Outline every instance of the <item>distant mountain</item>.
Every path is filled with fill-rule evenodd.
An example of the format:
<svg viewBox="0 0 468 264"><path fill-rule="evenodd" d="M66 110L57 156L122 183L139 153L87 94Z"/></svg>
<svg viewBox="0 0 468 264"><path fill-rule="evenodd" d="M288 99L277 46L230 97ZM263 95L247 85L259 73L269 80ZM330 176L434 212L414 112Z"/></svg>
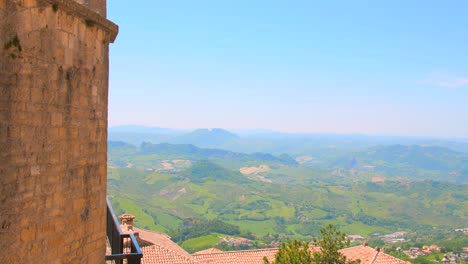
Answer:
<svg viewBox="0 0 468 264"><path fill-rule="evenodd" d="M460 139L456 141L450 140L433 140L426 142L422 142L425 144L423 145L438 146L443 147L451 149L455 151L462 152L466 154L468 154L468 140L466 140ZM424 144L419 144L422 145Z"/></svg>
<svg viewBox="0 0 468 264"><path fill-rule="evenodd" d="M163 157L169 157L194 160L217 159L225 160L248 161L253 161L274 162L289 165L297 165L296 161L286 154L284 154L278 157L265 153L254 153L250 154L240 153L219 149L200 148L190 144L175 144L163 143L159 144L143 143L140 148L140 154L143 155L156 154Z"/></svg>
<svg viewBox="0 0 468 264"><path fill-rule="evenodd" d="M173 135L153 134L130 132L109 132L108 135L108 140L113 141L117 141L126 142L137 146L144 142L159 143L166 142L175 136Z"/></svg>
<svg viewBox="0 0 468 264"><path fill-rule="evenodd" d="M126 149L131 148L129 149L134 149L137 147L129 143L121 141L108 141L108 148L111 149Z"/></svg>
<svg viewBox="0 0 468 264"><path fill-rule="evenodd" d="M136 145L139 145L143 142L148 142L157 143L166 142L172 138L183 134L188 132L184 130L179 130L167 128L153 127L140 126L132 125L128 125L124 126L108 127L108 139L112 141L122 141Z"/></svg>
<svg viewBox="0 0 468 264"><path fill-rule="evenodd" d="M139 145L144 142L150 142L154 144L162 143L183 144L192 144L198 147L224 149L236 152L248 153L261 152L277 154L286 153L297 156L308 155L314 156L317 162L321 163L333 161L347 153L363 151L369 148L382 145L386 146L398 144L405 145L436 146L447 148L468 154L468 139L439 139L420 137L386 136L378 135L343 134L321 134L315 133L307 134L285 133L268 130L235 130L236 134L220 128L209 129L199 129L192 131L157 127L129 126L109 127L108 139L114 141L124 141L135 145Z"/></svg>
<svg viewBox="0 0 468 264"><path fill-rule="evenodd" d="M388 146L380 146L371 148L365 151L353 153L337 160L330 165L333 166L339 166L348 168L371 169L376 172L384 173L389 175L404 176L415 178L419 178L446 179L451 178L457 181L468 181L466 171L468 167L468 155L464 153L454 151L450 149L436 146L423 146L413 145L409 146L399 145L392 145Z"/></svg>
<svg viewBox="0 0 468 264"><path fill-rule="evenodd" d="M117 126L109 127L108 129L109 133L136 133L151 134L172 135L178 135L182 134L187 133L187 130L180 130L168 128L154 127L145 126L133 125L125 125L123 126Z"/></svg>
<svg viewBox="0 0 468 264"><path fill-rule="evenodd" d="M121 126L117 127L110 127L108 135L109 140L114 141L124 141L135 145L139 145L144 142L150 142L155 144L160 143L185 144L192 144L199 147L222 148L225 146L234 145L240 140L237 135L226 130L217 128L209 129L198 129L193 131L179 130L155 127L133 126Z"/></svg>
<svg viewBox="0 0 468 264"><path fill-rule="evenodd" d="M211 129L198 129L190 133L178 136L168 141L169 143L180 144L192 144L201 147L216 147L228 143L233 142L239 139L237 135L226 130L221 129L217 128Z"/></svg>

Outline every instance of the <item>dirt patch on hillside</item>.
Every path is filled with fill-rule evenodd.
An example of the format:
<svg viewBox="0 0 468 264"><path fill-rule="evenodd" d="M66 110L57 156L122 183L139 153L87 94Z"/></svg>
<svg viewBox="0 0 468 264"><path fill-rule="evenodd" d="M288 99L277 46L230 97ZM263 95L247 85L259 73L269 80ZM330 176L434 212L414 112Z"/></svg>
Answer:
<svg viewBox="0 0 468 264"><path fill-rule="evenodd" d="M174 167L171 163L167 162L161 162L161 164L164 170L170 170L174 169Z"/></svg>
<svg viewBox="0 0 468 264"><path fill-rule="evenodd" d="M314 157L310 156L300 156L295 159L299 164L310 163L314 161L315 160Z"/></svg>
<svg viewBox="0 0 468 264"><path fill-rule="evenodd" d="M256 175L260 173L267 172L268 172L271 170L269 166L267 165L261 165L257 167L244 167L240 168L240 172L245 175Z"/></svg>
<svg viewBox="0 0 468 264"><path fill-rule="evenodd" d="M257 176L258 179L263 182L268 183L272 183L272 180L266 178L262 176Z"/></svg>
<svg viewBox="0 0 468 264"><path fill-rule="evenodd" d="M172 160L173 164L174 164L179 167L188 167L192 165L191 161L189 160Z"/></svg>

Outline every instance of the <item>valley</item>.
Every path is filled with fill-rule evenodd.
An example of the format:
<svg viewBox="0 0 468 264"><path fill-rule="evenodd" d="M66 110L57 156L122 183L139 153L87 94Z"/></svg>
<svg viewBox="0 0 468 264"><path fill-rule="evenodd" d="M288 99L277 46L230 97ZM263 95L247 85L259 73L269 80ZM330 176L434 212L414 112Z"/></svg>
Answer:
<svg viewBox="0 0 468 264"><path fill-rule="evenodd" d="M330 147L321 147L309 153L300 150L305 144L288 146L298 150L286 153L276 152L241 152L208 147L210 136L202 140L204 147L192 144L154 143L145 142L138 146L125 142L109 141L108 195L117 213L127 212L136 215L136 226L166 233L179 238L178 242L190 251L216 246L223 239L227 241L231 235L217 231L199 232L188 237L179 234L192 232L192 221L216 221L239 228L234 236L249 239L251 247L267 247L273 242L294 239L309 240L318 235L320 227L332 223L348 234L361 236L377 245L385 242L375 234L388 234L402 230L408 234L402 241L409 242L424 239L429 243L433 237L442 234L446 236L456 228L464 228L468 221L467 180L467 154L438 146L392 144L388 145L358 144L349 144L344 147L337 147L334 153ZM242 138L229 135L229 138L216 137L216 143L229 145L232 140L239 142ZM459 238L466 242L466 236Z"/></svg>

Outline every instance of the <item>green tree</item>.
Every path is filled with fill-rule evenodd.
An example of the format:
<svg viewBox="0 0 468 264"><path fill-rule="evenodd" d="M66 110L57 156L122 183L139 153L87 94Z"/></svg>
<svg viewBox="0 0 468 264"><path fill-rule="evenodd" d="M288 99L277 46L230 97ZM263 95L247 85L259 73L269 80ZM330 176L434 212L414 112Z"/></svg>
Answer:
<svg viewBox="0 0 468 264"><path fill-rule="evenodd" d="M360 263L360 260L355 261L351 261L347 260L345 256L340 253L339 250L345 247L349 246L350 242L346 239L345 234L340 231L334 226L330 224L320 229L322 240L314 239L314 244L322 249L320 251L314 252L313 257L313 263L320 264L355 264Z"/></svg>
<svg viewBox="0 0 468 264"><path fill-rule="evenodd" d="M338 251L346 246L349 246L349 240L346 239L345 234L341 232L334 226L332 224L320 229L322 240L314 239L314 244L322 249L311 254L309 250L309 243L295 240L287 243L283 243L275 256L275 260L271 264L357 264L362 262L359 260L347 260L345 256ZM270 263L266 257L264 257L264 264L270 264Z"/></svg>
<svg viewBox="0 0 468 264"><path fill-rule="evenodd" d="M309 247L309 243L295 240L286 243L282 243L279 250L275 256L275 260L270 263L266 257L264 257L264 264L309 264L313 263L312 261L312 257L309 251L308 252Z"/></svg>

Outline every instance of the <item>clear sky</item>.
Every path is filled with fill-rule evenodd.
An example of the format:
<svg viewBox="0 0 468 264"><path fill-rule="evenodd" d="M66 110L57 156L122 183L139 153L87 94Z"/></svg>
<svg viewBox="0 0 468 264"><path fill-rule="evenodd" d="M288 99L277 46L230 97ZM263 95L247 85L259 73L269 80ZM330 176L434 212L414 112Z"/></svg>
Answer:
<svg viewBox="0 0 468 264"><path fill-rule="evenodd" d="M468 137L468 1L394 1L230 0L167 0L135 1L109 0L108 5L108 18L119 25L120 31L115 43L111 45L110 68L109 125L137 124L141 125L178 128L269 129L288 132L383 134L454 137Z"/></svg>

